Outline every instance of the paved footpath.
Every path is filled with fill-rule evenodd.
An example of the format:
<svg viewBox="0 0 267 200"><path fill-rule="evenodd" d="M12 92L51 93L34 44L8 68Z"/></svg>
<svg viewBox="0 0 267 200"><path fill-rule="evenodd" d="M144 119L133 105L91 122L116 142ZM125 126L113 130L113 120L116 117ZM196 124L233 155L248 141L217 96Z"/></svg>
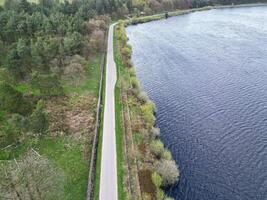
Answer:
<svg viewBox="0 0 267 200"><path fill-rule="evenodd" d="M116 69L116 65L114 61L113 52L113 37L114 23L109 27L108 44L107 54L106 71L106 77L105 100L105 107L104 114L103 131L102 154L101 166L100 187L100 200L118 200L117 193L117 167L116 152L115 117L115 86L117 78Z"/></svg>

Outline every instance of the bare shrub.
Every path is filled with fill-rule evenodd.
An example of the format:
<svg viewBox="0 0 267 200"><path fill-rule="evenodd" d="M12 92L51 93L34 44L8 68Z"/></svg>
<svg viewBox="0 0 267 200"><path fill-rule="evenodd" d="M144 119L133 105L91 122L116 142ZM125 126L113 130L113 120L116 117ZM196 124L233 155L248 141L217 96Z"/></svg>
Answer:
<svg viewBox="0 0 267 200"><path fill-rule="evenodd" d="M78 55L74 55L69 61L67 65L64 69L62 76L62 78L68 85L72 86L77 87L86 79L85 72L84 66L86 65L86 60L82 57Z"/></svg>
<svg viewBox="0 0 267 200"><path fill-rule="evenodd" d="M132 87L135 89L140 89L140 83L137 79L136 77L133 77L129 80L131 80Z"/></svg>
<svg viewBox="0 0 267 200"><path fill-rule="evenodd" d="M99 29L104 30L108 27L108 23L109 24L111 20L109 16L105 15L101 15L103 16L100 16L95 19L90 19L86 24L86 28L89 34L93 33L93 31Z"/></svg>
<svg viewBox="0 0 267 200"><path fill-rule="evenodd" d="M139 131L142 136L143 139L145 143L149 143L151 141L149 132L147 131L149 130L147 130L143 128Z"/></svg>
<svg viewBox="0 0 267 200"><path fill-rule="evenodd" d="M153 11L157 12L162 11L163 8L162 7L161 3L159 1L155 0L150 0L149 2L149 6Z"/></svg>
<svg viewBox="0 0 267 200"><path fill-rule="evenodd" d="M160 134L160 129L155 127L154 127L151 129L151 133L152 137L156 139L159 138Z"/></svg>
<svg viewBox="0 0 267 200"><path fill-rule="evenodd" d="M162 3L163 9L166 10L173 10L174 7L173 2L172 0L163 0Z"/></svg>
<svg viewBox="0 0 267 200"><path fill-rule="evenodd" d="M94 30L91 35L90 39L89 46L93 51L92 53L94 53L98 52L103 51L104 47L104 31L100 30Z"/></svg>
<svg viewBox="0 0 267 200"><path fill-rule="evenodd" d="M136 72L135 68L130 68L129 71L129 73L131 77L135 77L136 76Z"/></svg>
<svg viewBox="0 0 267 200"><path fill-rule="evenodd" d="M156 169L157 173L162 176L162 186L165 187L172 185L177 181L178 181L179 173L178 167L177 166L175 162L176 161L170 160L166 160L162 159L159 163Z"/></svg>
<svg viewBox="0 0 267 200"><path fill-rule="evenodd" d="M16 161L16 160L10 162L6 164L2 164L0 171L0 190L1 198L6 199L62 199L64 190L64 186L63 184L64 178L63 174L50 163L48 159L40 155L32 149L20 160Z"/></svg>
<svg viewBox="0 0 267 200"><path fill-rule="evenodd" d="M86 24L86 28L89 34L92 34L94 30L95 30L99 29L104 28L106 27L105 22L104 20L94 19L89 20Z"/></svg>
<svg viewBox="0 0 267 200"><path fill-rule="evenodd" d="M145 102L149 102L149 98L146 92L144 91L142 91L137 94L137 98L142 102L147 103Z"/></svg>

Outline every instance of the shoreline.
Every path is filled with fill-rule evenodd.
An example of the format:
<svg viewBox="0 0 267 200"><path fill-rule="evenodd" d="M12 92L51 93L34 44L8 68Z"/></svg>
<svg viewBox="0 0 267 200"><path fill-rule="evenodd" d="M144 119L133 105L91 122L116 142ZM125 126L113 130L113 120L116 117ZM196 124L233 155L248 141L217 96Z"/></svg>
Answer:
<svg viewBox="0 0 267 200"><path fill-rule="evenodd" d="M204 11L216 9L223 9L238 8L257 7L267 6L267 3L253 3L249 4L245 4L227 5L221 5L207 6L199 8L188 9L171 11L167 12L163 12L158 14L151 15L138 17L134 17L129 19L122 20L125 22L126 26L126 27L130 25L135 25L163 19L165 19L165 14L168 13L168 18L186 14L191 14L189 13Z"/></svg>

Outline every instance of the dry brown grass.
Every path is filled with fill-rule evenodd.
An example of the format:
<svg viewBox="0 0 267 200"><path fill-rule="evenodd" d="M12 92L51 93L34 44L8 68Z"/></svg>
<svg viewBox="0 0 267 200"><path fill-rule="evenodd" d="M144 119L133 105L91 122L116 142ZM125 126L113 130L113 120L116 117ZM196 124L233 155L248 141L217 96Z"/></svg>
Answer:
<svg viewBox="0 0 267 200"><path fill-rule="evenodd" d="M152 176L152 172L150 170L146 169L142 170L141 169L138 173L140 185L142 193L143 194L149 194L151 198L151 200L156 200L156 191L157 189L155 185L153 184L151 176Z"/></svg>
<svg viewBox="0 0 267 200"><path fill-rule="evenodd" d="M77 94L72 96L56 97L52 98L46 102L46 111L49 115L50 128L49 126L51 136L66 135L70 135L76 138L80 138L84 135L89 133L93 133L94 128L95 124L95 114L94 110L96 102L96 99L92 95L88 94L78 95Z"/></svg>

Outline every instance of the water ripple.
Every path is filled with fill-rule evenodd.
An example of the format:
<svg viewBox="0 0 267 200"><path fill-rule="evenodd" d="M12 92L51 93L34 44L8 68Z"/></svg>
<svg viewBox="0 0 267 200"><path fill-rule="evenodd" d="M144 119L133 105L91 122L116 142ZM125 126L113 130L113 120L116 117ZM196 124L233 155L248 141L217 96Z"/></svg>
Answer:
<svg viewBox="0 0 267 200"><path fill-rule="evenodd" d="M227 9L199 12L150 23L128 27L127 31L133 50L133 61L142 84L158 108L157 117L157 124L161 130L161 136L167 148L171 150L174 158L180 167L181 175L179 182L168 190L169 194L177 200L267 200L267 72L267 7L250 8Z"/></svg>

